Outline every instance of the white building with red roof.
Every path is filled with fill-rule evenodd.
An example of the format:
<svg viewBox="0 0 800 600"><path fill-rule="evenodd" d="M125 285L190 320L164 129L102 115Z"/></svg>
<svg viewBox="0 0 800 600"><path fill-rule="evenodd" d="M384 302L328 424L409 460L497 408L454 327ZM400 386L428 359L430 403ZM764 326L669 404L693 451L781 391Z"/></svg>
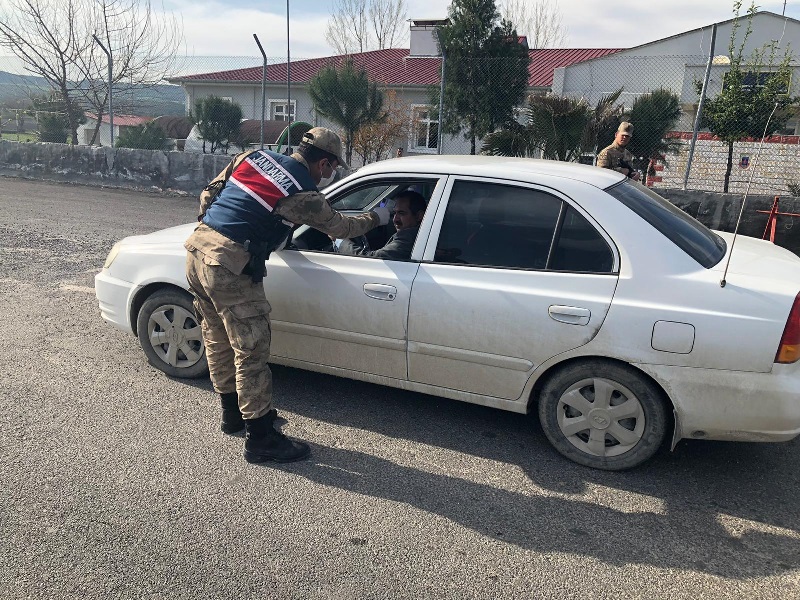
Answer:
<svg viewBox="0 0 800 600"><path fill-rule="evenodd" d="M287 98L287 63L268 65L266 75L266 118L274 120L301 120L316 125L336 127L315 113L307 88L311 79L324 67L342 65L347 59L366 71L370 80L378 83L382 89L395 91L399 100L408 107L409 133L406 139L396 141L406 154L438 153L437 138L438 117L429 107L430 88L440 85L441 59L433 37L438 21L414 20L411 25L410 49L388 49L290 62L291 99ZM185 89L187 110L191 109L197 99L213 95L226 98L240 105L245 118L261 118L262 67L248 68L188 75L169 79L170 83L180 84ZM529 69L529 93L545 93L551 89L554 69L615 53L619 49L529 49L531 59ZM444 136L442 153L469 153L469 144L460 136Z"/></svg>
<svg viewBox="0 0 800 600"><path fill-rule="evenodd" d="M114 141L118 139L121 132L128 128L143 125L154 118L148 117L129 115L115 114L113 119L114 131ZM78 127L77 131L78 135L78 143L84 145L90 145L97 125L97 121L96 117L86 113L87 122ZM103 115L101 120L100 127L93 145L111 146L111 127L109 115Z"/></svg>

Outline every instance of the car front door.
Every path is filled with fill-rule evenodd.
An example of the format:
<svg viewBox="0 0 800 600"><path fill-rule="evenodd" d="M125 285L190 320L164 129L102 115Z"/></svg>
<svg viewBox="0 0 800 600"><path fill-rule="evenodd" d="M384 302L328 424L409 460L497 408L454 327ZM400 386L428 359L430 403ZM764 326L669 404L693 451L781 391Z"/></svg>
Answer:
<svg viewBox="0 0 800 600"><path fill-rule="evenodd" d="M344 255L321 249L308 248L299 250L284 250L273 254L267 264L267 276L264 281L267 296L272 306L272 355L293 361L314 364L405 380L407 376L406 353L408 309L412 282L418 269L418 261L395 261ZM391 179L373 177L366 181L359 181L336 193L331 200L335 207L367 209L379 202L391 202L392 195L399 189L410 186L423 190L431 197L440 197L446 177L395 176ZM322 236L310 229L307 237Z"/></svg>
<svg viewBox="0 0 800 600"><path fill-rule="evenodd" d="M617 284L618 254L612 242L580 208L554 189L498 180L456 177L450 179L432 226L432 232L414 284L409 314L408 368L411 381L509 400L519 399L532 371L547 359L587 343L595 336L605 317Z"/></svg>

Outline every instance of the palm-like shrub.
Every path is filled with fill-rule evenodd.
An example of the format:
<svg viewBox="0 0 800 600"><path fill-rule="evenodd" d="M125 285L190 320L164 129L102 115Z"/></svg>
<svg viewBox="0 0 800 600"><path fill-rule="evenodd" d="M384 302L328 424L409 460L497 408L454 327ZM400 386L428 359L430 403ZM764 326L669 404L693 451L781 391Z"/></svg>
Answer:
<svg viewBox="0 0 800 600"><path fill-rule="evenodd" d="M369 81L366 71L355 66L352 60L347 60L340 69L331 66L324 68L310 81L309 92L316 112L341 127L344 133L345 159L348 163L351 161L355 134L361 128L370 123L380 123L386 119L386 112L383 108L384 96L375 83Z"/></svg>
<svg viewBox="0 0 800 600"><path fill-rule="evenodd" d="M506 156L533 156L536 151L541 151L542 157L546 159L566 161L574 161L578 159L582 151L586 130L592 120L592 110L585 100L558 96L532 96L523 112L525 125L512 121L502 129L485 137L482 153L486 154Z"/></svg>

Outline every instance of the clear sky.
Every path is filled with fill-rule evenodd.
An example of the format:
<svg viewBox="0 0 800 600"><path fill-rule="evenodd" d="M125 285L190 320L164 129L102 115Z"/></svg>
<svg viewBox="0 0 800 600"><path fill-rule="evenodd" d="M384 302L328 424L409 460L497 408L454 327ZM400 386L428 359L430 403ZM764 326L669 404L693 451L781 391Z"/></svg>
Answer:
<svg viewBox="0 0 800 600"><path fill-rule="evenodd" d="M618 0L611 2L596 0L559 0L560 9L568 34L566 46L577 48L630 47L728 19L732 16L733 0L674 0L649 4L638 0ZM284 57L286 53L286 0L270 0L258 2L251 0L165 0L166 8L175 12L183 20L186 54L197 56L260 56L251 34L257 33L269 57ZM331 0L289 0L290 11L291 51L293 57L308 58L332 54L324 38L325 27L332 4ZM450 0L407 0L409 18L442 18L446 16ZM791 0L786 3L785 15L800 20L800 0ZM781 14L784 4L781 0L759 3L760 8Z"/></svg>

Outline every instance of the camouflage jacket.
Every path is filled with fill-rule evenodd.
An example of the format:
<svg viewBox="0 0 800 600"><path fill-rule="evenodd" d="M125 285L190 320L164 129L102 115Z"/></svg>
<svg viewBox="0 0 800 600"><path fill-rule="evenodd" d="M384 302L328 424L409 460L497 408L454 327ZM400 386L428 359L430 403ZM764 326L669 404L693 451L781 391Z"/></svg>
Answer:
<svg viewBox="0 0 800 600"><path fill-rule="evenodd" d="M274 205L273 212L292 224L305 224L336 238L350 238L362 235L379 224L379 217L372 212L351 216L345 216L332 208L323 194L316 191L300 191L277 200ZM210 264L220 264L236 274L241 273L251 257L244 245L229 238L205 223L201 223L185 242L186 249L199 251ZM292 158L308 169L306 161L298 154L293 154ZM225 176L224 170L215 180Z"/></svg>
<svg viewBox="0 0 800 600"><path fill-rule="evenodd" d="M597 161L597 166L600 167L615 170L622 168L621 162L626 162L631 165L634 157L628 150L620 146L615 142L605 148L598 154Z"/></svg>

